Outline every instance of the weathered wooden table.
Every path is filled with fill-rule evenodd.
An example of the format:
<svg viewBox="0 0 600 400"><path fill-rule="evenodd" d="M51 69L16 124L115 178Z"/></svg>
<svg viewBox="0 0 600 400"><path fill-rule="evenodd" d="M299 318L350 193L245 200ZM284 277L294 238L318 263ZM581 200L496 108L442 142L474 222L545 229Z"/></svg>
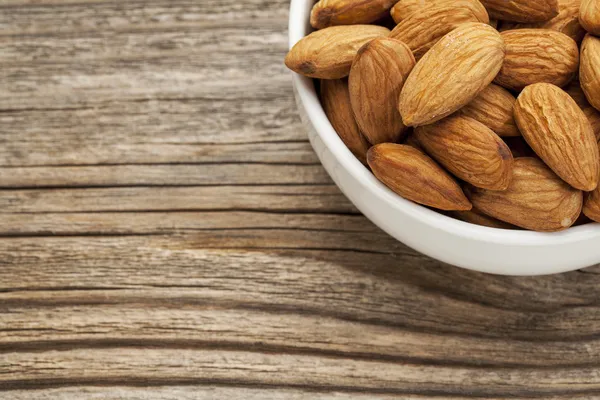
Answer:
<svg viewBox="0 0 600 400"><path fill-rule="evenodd" d="M374 399L495 399L518 398L587 399L600 396L600 274L593 269L542 278L507 278L468 272L430 260L394 241L361 216L330 181L307 143L292 97L291 76L281 63L286 51L287 0L2 0L0 10L0 399Z"/></svg>

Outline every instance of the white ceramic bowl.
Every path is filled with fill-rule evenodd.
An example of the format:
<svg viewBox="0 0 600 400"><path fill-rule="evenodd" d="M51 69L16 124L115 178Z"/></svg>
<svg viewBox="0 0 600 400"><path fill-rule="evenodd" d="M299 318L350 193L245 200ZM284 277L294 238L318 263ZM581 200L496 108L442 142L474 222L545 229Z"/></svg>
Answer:
<svg viewBox="0 0 600 400"><path fill-rule="evenodd" d="M538 275L558 273L586 267L600 263L600 224L592 224L576 227L557 233L543 233L494 229L475 225L453 219L401 198L381 183L356 159L339 138L327 118L321 106L312 80L295 74L294 83L297 104L311 143L323 165L337 185L359 210L379 227L398 240L418 251L447 263L473 270L506 275ZM308 20L314 0L291 0L289 31L290 47L311 31Z"/></svg>

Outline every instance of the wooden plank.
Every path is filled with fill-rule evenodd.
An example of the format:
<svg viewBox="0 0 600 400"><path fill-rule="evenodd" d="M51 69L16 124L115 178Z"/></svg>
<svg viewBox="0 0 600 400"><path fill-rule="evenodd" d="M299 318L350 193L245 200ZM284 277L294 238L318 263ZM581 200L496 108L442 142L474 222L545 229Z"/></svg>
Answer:
<svg viewBox="0 0 600 400"><path fill-rule="evenodd" d="M116 164L145 164L143 165L174 163L249 163L302 164L315 165L318 160L308 141L288 142L267 142L224 144L162 143L142 142L92 146L92 142L88 142L77 148L72 145L69 138L53 137L57 141L53 143L48 138L40 135L39 138L30 138L28 143L7 139L6 147L0 147L0 159L3 163L0 167L13 166L42 166Z"/></svg>
<svg viewBox="0 0 600 400"><path fill-rule="evenodd" d="M0 159L4 163L0 167L13 166L41 166L48 167L64 165L132 164L141 164L146 165L172 163L246 163L299 164L315 165L318 160L308 141L290 142L268 142L224 144L162 143L141 142L129 144L99 145L91 149L87 143L78 149L68 145L70 138L53 137L58 141L53 143L41 135L38 140L33 138L28 144L17 141L7 141L6 147L0 147Z"/></svg>
<svg viewBox="0 0 600 400"><path fill-rule="evenodd" d="M191 385L187 386L161 386L149 388L143 388L123 386L110 387L80 386L43 389L7 391L13 400L43 400L60 398L66 400L124 400L147 400L151 399L166 400L226 399L265 400L336 400L345 399L368 400L381 400L398 399L398 395L333 391L325 392L315 390L280 388L260 388L239 386L231 387L208 385L202 386ZM588 400L596 398L595 396L569 394L568 397L545 395L544 400L557 400L567 398L571 400ZM401 400L419 400L430 399L430 396L403 394ZM435 396L435 400L456 400L465 397L449 395ZM470 396L470 400L505 400L507 397L478 397ZM536 397L511 396L510 399L517 400L532 399Z"/></svg>
<svg viewBox="0 0 600 400"><path fill-rule="evenodd" d="M2 34L51 33L70 31L86 31L94 29L98 31L114 30L124 27L142 25L187 27L190 22L205 20L221 22L235 20L249 22L258 18L277 20L278 19L287 20L289 2L282 0L270 0L267 7L264 0L247 0L242 4L233 0L205 0L201 2L192 0L130 0L126 2L111 0L3 0L0 6L6 10L0 17L0 22L5 29ZM54 18L61 13L68 15L63 24L57 27Z"/></svg>
<svg viewBox="0 0 600 400"><path fill-rule="evenodd" d="M323 168L319 164L301 165L244 164L246 163L230 164L216 164L134 165L99 166L27 167L0 168L0 188L38 188L67 187L140 186L228 185L264 185L291 184L334 185Z"/></svg>
<svg viewBox="0 0 600 400"><path fill-rule="evenodd" d="M282 313L292 312L307 313L363 323L399 327L411 331L463 336L539 342L591 340L599 330L595 297L598 275L574 272L563 277L521 278L497 277L456 269L418 255L400 244L386 254L370 251L357 252L352 249L310 249L282 250L272 246L259 249L230 248L226 251L204 248L205 242L191 235L182 237L168 236L122 237L12 238L0 238L0 303L0 307L50 307L83 304L140 304L146 307L167 306L174 307L231 306L264 309ZM591 351L584 346L581 351Z"/></svg>
<svg viewBox="0 0 600 400"><path fill-rule="evenodd" d="M307 213L357 213L356 209L335 186L325 185L291 185L289 186L217 186L195 187L146 187L63 189L45 190L41 189L23 190L0 190L0 213L86 212L135 211L206 211L243 210L279 212L283 211Z"/></svg>
<svg viewBox="0 0 600 400"><path fill-rule="evenodd" d="M425 364L504 369L534 367L559 369L593 365L600 355L600 339L575 341L535 342L415 332L401 328L362 323L307 313L289 313L284 316L265 307L258 309L235 308L234 304L221 307L204 307L200 305L177 308L170 306L145 307L138 303L124 305L118 304L87 304L65 305L39 309L11 307L9 312L0 313L0 326L10 327L0 330L0 353L49 349L64 350L88 348L145 347L240 350L249 349L258 352L317 355L326 358L358 359L403 364ZM140 289L138 296L143 297Z"/></svg>
<svg viewBox="0 0 600 400"><path fill-rule="evenodd" d="M93 233L99 235L171 234L192 233L196 231L273 230L302 230L309 239L312 232L362 233L365 238L371 236L382 242L396 245L395 241L382 232L363 216L356 215L306 214L299 213L289 214L282 213L242 212L225 211L221 212L124 212L112 213L108 212L98 213L37 213L24 216L20 214L0 214L0 236L75 235L83 235Z"/></svg>
<svg viewBox="0 0 600 400"><path fill-rule="evenodd" d="M13 400L44 400L51 399L74 400L121 400L125 399L132 400L182 400L217 399L274 400L302 400L306 399L319 400L339 400L343 398L350 398L360 400L382 400L397 399L397 396L392 395L356 393L326 392L318 392L314 390L281 388L260 388L239 386L231 387L208 385L201 386L196 385L188 386L163 386L148 388L122 386L108 387L82 386L31 390L20 390L8 391L7 395ZM423 400L424 396L403 396L404 400ZM449 397L440 397L439 400L449 400ZM572 398L572 400L580 400L584 398Z"/></svg>
<svg viewBox="0 0 600 400"><path fill-rule="evenodd" d="M6 353L3 360L10 366L1 377L6 387L13 388L34 387L40 384L64 385L78 382L90 384L135 384L154 385L166 382L195 382L263 385L365 392L399 394L461 394L462 390L460 386L468 382L473 385L469 391L472 396L526 395L564 394L595 394L600 388L600 371L594 368L574 368L566 372L544 369L495 370L476 368L461 368L442 366L395 364L373 361L316 357L311 355L285 355L255 352L184 349L120 348L116 349L75 349L65 352Z"/></svg>

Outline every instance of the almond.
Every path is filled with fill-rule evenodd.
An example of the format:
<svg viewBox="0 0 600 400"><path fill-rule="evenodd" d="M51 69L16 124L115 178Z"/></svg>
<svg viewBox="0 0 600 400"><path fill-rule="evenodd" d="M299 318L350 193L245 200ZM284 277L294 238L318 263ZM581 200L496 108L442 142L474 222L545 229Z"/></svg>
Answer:
<svg viewBox="0 0 600 400"><path fill-rule="evenodd" d="M463 114L476 120L482 123L492 130L500 136L521 136L514 120L514 106L516 99L510 92L499 86L492 84L486 88L470 103L460 110Z"/></svg>
<svg viewBox="0 0 600 400"><path fill-rule="evenodd" d="M509 148L494 132L478 121L463 115L458 114L432 124L416 128L415 132L417 139L429 155L457 177L475 186L492 190L505 190L508 186L512 177L513 157Z"/></svg>
<svg viewBox="0 0 600 400"><path fill-rule="evenodd" d="M559 11L557 0L480 0L488 11L491 18L507 21L524 22L538 22L547 21L558 15Z"/></svg>
<svg viewBox="0 0 600 400"><path fill-rule="evenodd" d="M600 156L592 128L585 115L571 97L566 92L555 86L544 82L526 87L518 98L515 107L515 119L524 138L540 158L560 177L575 188L587 191L594 190L598 185L600 177Z"/></svg>
<svg viewBox="0 0 600 400"><path fill-rule="evenodd" d="M416 63L411 51L406 44L391 38L378 38L364 45L359 51L352 66L349 78L350 97L353 111L358 125L363 133L371 144L377 144L387 142L398 142L406 130L397 107L399 95L407 77Z"/></svg>
<svg viewBox="0 0 600 400"><path fill-rule="evenodd" d="M386 16L392 7L398 0L321 0L315 4L312 10L310 20L312 26L316 29L321 29L332 26L339 25L345 25L368 24L376 21Z"/></svg>
<svg viewBox="0 0 600 400"><path fill-rule="evenodd" d="M533 23L515 23L507 22L502 25L501 30L502 31L513 29L549 29L563 33L570 37L578 43L582 41L586 33L586 32L579 22L579 14L580 0L558 0L559 14L548 21Z"/></svg>
<svg viewBox="0 0 600 400"><path fill-rule="evenodd" d="M430 0L426 1L420 0L400 0L391 10L391 15L395 22L399 23L403 20L416 12L420 12L427 8L441 6L468 7L477 16L477 20L487 23L490 22L487 11L479 0Z"/></svg>
<svg viewBox="0 0 600 400"><path fill-rule="evenodd" d="M463 5L450 4L438 6L426 7L418 12L412 14L399 23L391 32L390 37L400 40L408 45L413 52L416 59L418 60L436 43L444 36L457 27L462 24L470 22L489 22L489 18L484 21L480 21L467 2L462 1Z"/></svg>
<svg viewBox="0 0 600 400"><path fill-rule="evenodd" d="M398 144L385 143L374 146L369 151L367 157L369 165L377 178L392 190L404 198L420 204L444 210L468 210L472 208L459 185L438 165L430 158L422 152L410 146Z"/></svg>
<svg viewBox="0 0 600 400"><path fill-rule="evenodd" d="M589 32L595 35L600 35L600 2L597 0L581 0L580 12L579 19L582 26Z"/></svg>
<svg viewBox="0 0 600 400"><path fill-rule="evenodd" d="M473 208L472 210L468 211L453 211L450 215L457 219L470 223L477 225L494 228L501 229L508 229L513 230L518 229L518 227L499 220L486 215L477 209Z"/></svg>
<svg viewBox="0 0 600 400"><path fill-rule="evenodd" d="M375 38L387 36L390 31L386 28L374 25L352 25L348 26L335 26L313 32L299 41L288 54L285 60L286 66L297 73L310 77L325 79L338 79L348 76L353 61L359 49L366 43Z"/></svg>
<svg viewBox="0 0 600 400"><path fill-rule="evenodd" d="M417 64L409 76L400 95L399 109L405 125L410 126L426 125L437 121L453 113L469 103L485 88L489 85L501 68L505 52L504 43L499 33L488 25L481 23L470 23L462 25L445 36L433 46Z"/></svg>
<svg viewBox="0 0 600 400"><path fill-rule="evenodd" d="M341 139L351 152L364 164L366 164L366 154L370 146L360 131L352 113L348 85L347 80L325 80L321 81L321 100L323 108L329 120Z"/></svg>
<svg viewBox="0 0 600 400"><path fill-rule="evenodd" d="M537 29L519 29L502 32L502 36L506 44L506 57L500 72L494 81L495 83L512 90L519 91L528 85L543 82L551 83L557 86L566 86L577 72L579 61L579 50L576 42L565 34L556 31Z"/></svg>
<svg viewBox="0 0 600 400"><path fill-rule="evenodd" d="M588 34L583 41L581 49L581 62L579 78L583 90L589 103L598 110L600 110L600 38Z"/></svg>
<svg viewBox="0 0 600 400"><path fill-rule="evenodd" d="M492 217L523 228L538 231L558 231L563 230L573 225L579 216L582 208L583 198L582 192L571 187L563 181L538 159L532 158L519 158L514 161L513 178L511 183L506 191L492 191L484 189L470 188L468 193L474 207Z"/></svg>

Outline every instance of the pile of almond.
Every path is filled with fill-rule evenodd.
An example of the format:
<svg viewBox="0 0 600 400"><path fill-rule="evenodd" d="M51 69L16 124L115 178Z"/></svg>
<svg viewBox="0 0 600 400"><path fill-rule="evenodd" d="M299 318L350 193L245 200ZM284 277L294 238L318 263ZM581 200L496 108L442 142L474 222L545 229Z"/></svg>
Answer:
<svg viewBox="0 0 600 400"><path fill-rule="evenodd" d="M423 205L448 212L454 217L476 224L507 229L523 228L538 231L558 231L592 220L600 223L600 0L320 0L314 5L310 21L315 30L296 44L286 57L286 65L295 72L318 80L323 108L339 136L357 158L370 168L378 179L402 197Z"/></svg>

